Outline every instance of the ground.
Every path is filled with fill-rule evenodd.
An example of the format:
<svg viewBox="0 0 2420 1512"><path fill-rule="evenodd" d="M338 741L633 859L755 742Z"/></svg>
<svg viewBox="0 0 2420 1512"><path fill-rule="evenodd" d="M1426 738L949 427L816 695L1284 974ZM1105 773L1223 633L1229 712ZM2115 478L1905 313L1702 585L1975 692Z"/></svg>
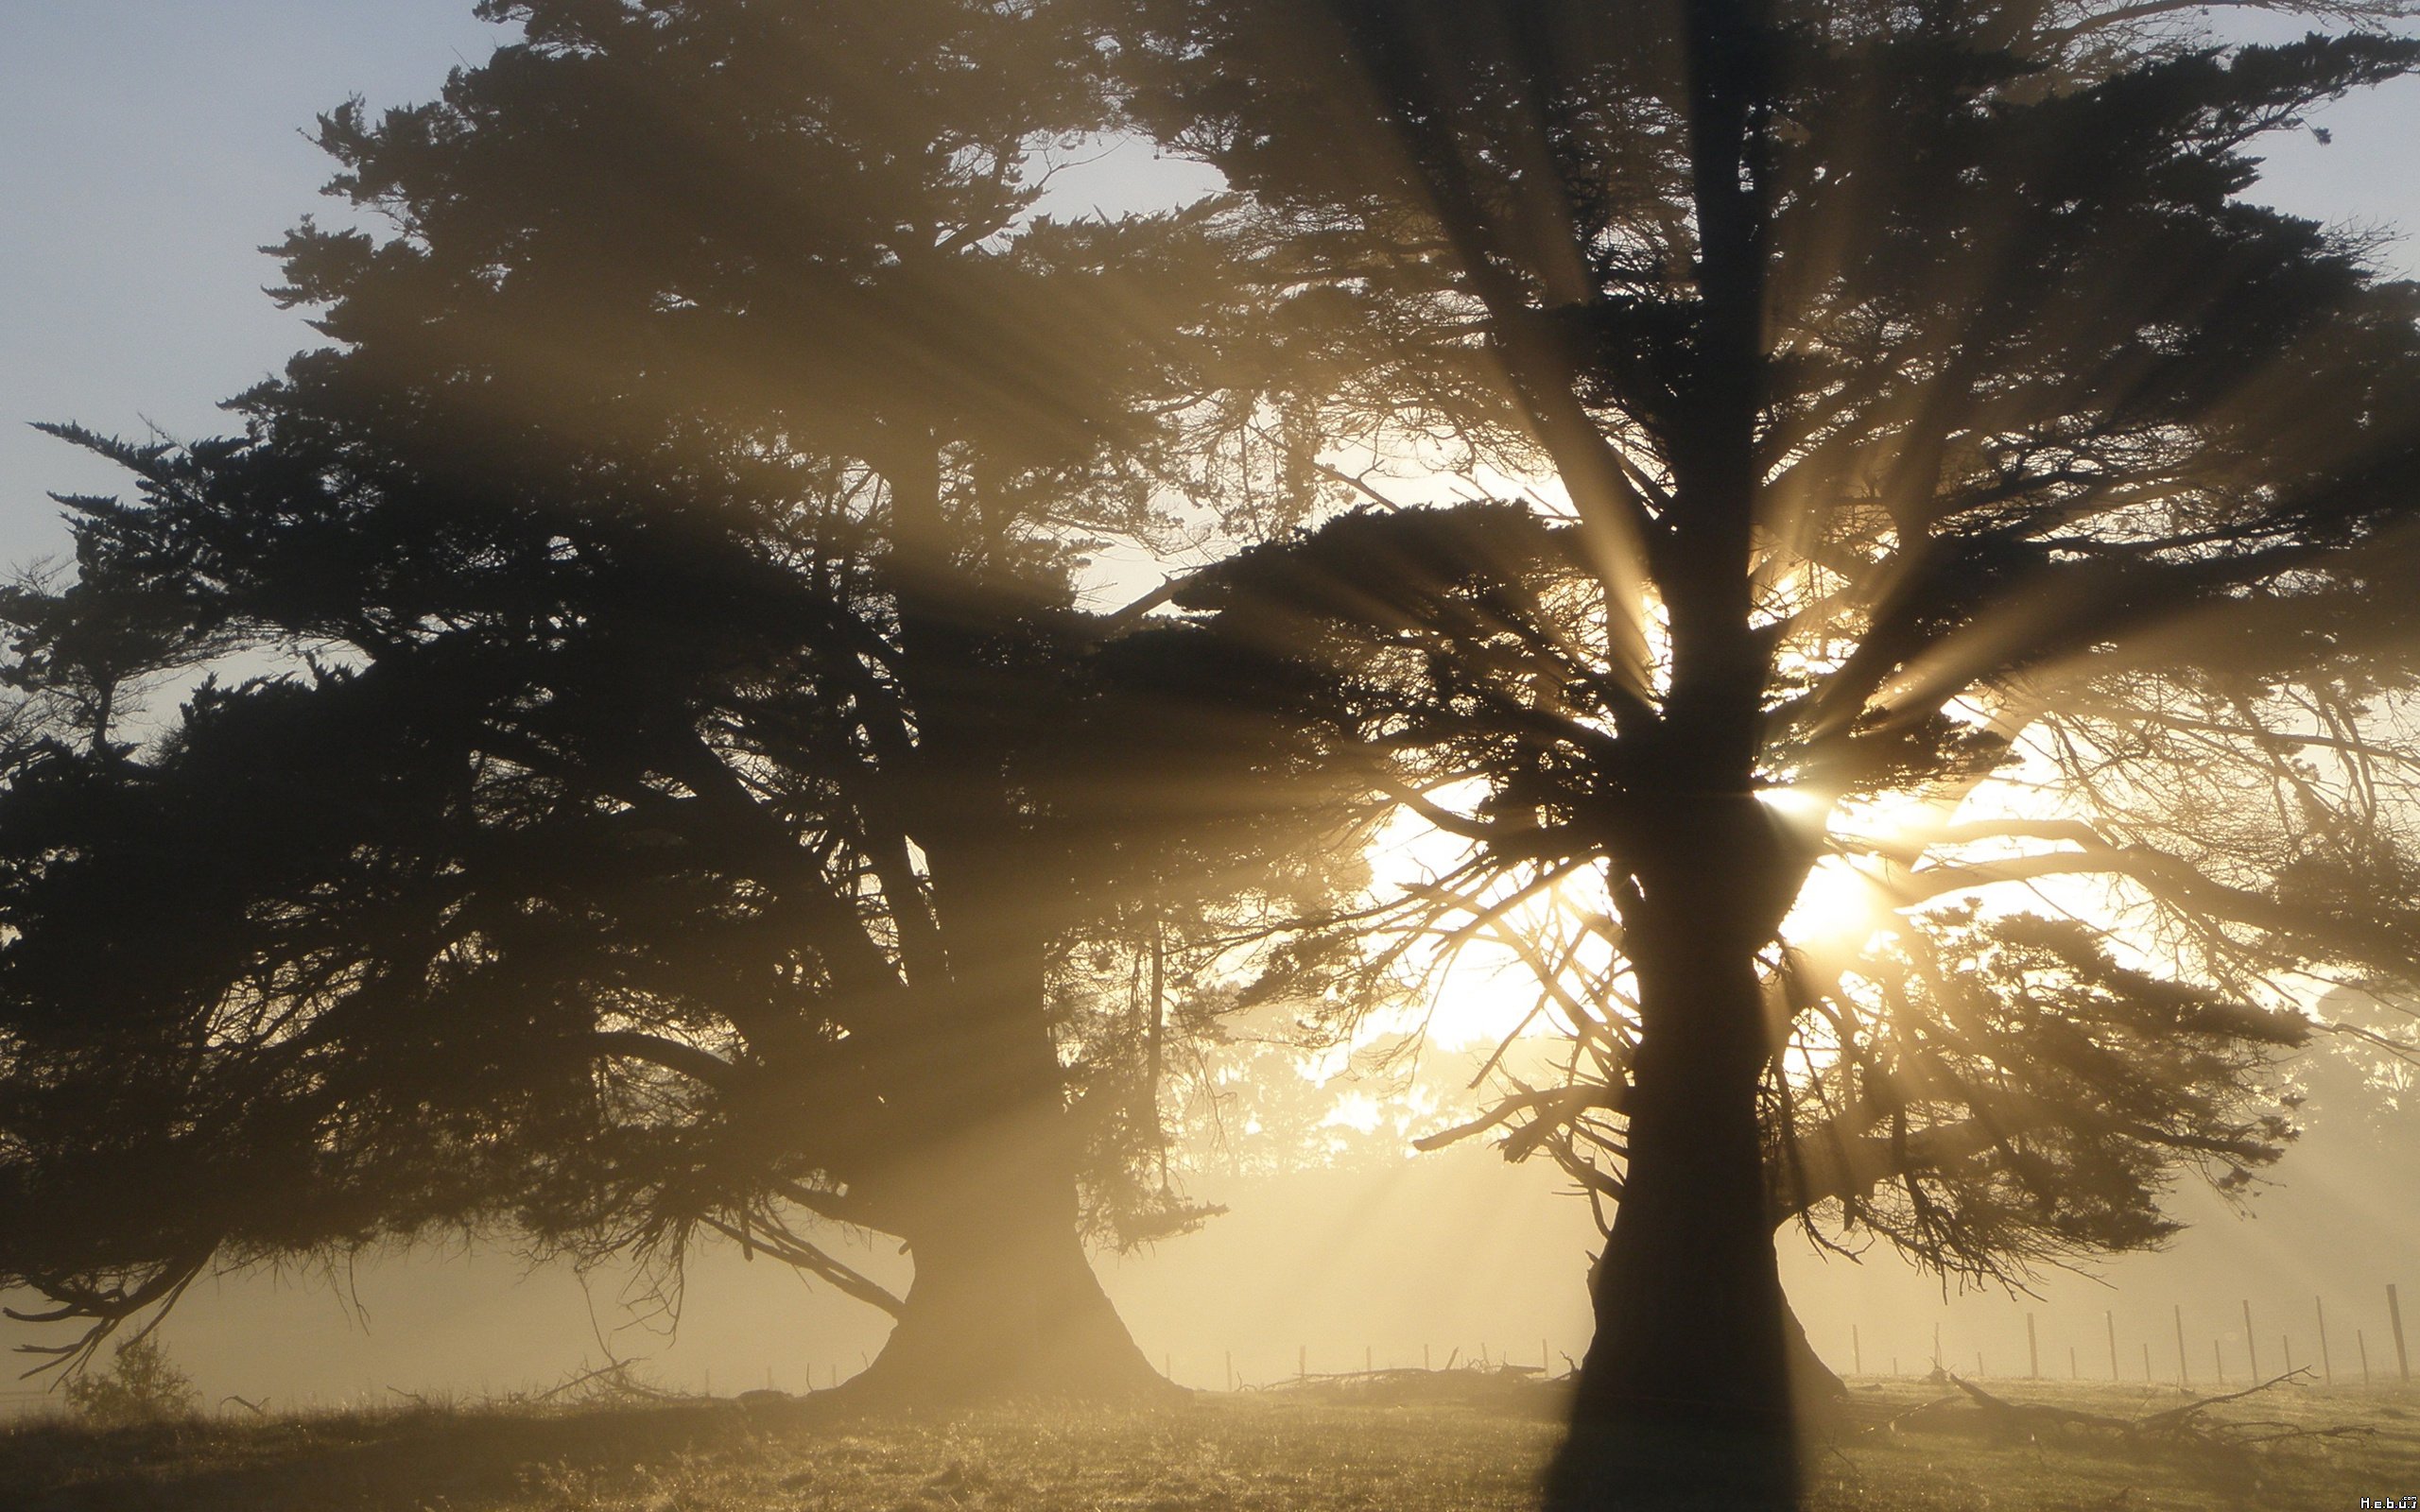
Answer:
<svg viewBox="0 0 2420 1512"><path fill-rule="evenodd" d="M1536 1476L1559 1436L1552 1388L1514 1381L1488 1389L1401 1380L1236 1395L1202 1394L1184 1406L1121 1414L1025 1406L950 1415L819 1421L807 1407L764 1400L547 1410L521 1406L438 1409L94 1431L64 1422L26 1422L0 1431L0 1504L12 1512L357 1510L361 1512L1456 1512L1532 1507ZM1939 1385L1863 1382L1853 1395L1861 1425L1811 1461L1813 1512L2053 1509L2357 1508L2360 1498L2420 1496L2420 1392L2280 1389L2233 1408L2233 1418L2368 1432L2231 1452L2187 1445L2124 1448L2100 1432L1995 1435L1984 1413ZM2134 1418L2177 1403L2173 1390L1991 1383L2005 1399Z"/></svg>

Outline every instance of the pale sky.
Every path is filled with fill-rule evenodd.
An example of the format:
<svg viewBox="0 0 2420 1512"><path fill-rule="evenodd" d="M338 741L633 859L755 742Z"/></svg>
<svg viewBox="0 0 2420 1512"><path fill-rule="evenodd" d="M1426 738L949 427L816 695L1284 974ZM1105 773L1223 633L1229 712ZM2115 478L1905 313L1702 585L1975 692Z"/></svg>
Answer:
<svg viewBox="0 0 2420 1512"><path fill-rule="evenodd" d="M379 107L430 96L452 66L485 56L498 32L473 18L468 0L0 0L0 563L61 548L46 490L115 491L115 471L26 428L32 420L74 420L101 431L141 436L147 420L187 438L227 428L215 404L277 369L315 335L262 296L277 269L257 249L320 206L327 161L302 135L318 113L358 93Z"/></svg>

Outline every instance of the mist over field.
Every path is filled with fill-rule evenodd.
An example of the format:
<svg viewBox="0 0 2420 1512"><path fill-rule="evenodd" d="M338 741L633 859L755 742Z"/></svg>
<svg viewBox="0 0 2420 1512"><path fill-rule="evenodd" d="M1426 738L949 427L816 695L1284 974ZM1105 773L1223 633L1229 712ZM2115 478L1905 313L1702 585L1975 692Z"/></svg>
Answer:
<svg viewBox="0 0 2420 1512"><path fill-rule="evenodd" d="M1336 1131L1335 1164L1243 1175L1206 1148L1187 1191L1230 1211L1195 1232L1133 1254L1098 1256L1104 1284L1149 1355L1186 1386L1220 1390L1230 1354L1239 1382L1261 1386L1292 1378L1303 1350L1313 1373L1431 1365L1492 1358L1536 1364L1543 1342L1562 1374L1586 1337L1585 1262L1601 1245L1582 1201L1543 1163L1512 1167L1477 1145L1410 1156L1392 1141ZM2358 1330L2377 1381L2395 1379L2383 1287L2397 1281L2413 1297L2411 1257L2420 1253L2420 1146L2409 1108L2380 1108L2344 1084L2312 1097L2308 1133L2244 1212L2187 1187L2176 1210L2191 1226L2166 1252L2104 1260L2085 1274L2042 1273L2034 1298L1986 1289L1949 1293L1880 1246L1856 1263L1783 1235L1784 1279L1819 1354L1848 1375L1855 1329L1866 1374L1927 1372L1938 1323L1945 1365L1961 1373L2026 1374L2026 1314L2034 1314L2043 1376L2068 1380L2072 1347L2085 1381L2108 1380L2107 1315L2116 1317L2122 1381L2141 1382L2141 1345L2151 1343L2155 1382L2177 1380L2172 1307L2186 1307L2190 1381L2214 1388L2213 1340L2234 1385L2248 1374L2240 1304L2249 1299L2266 1365L2321 1365L2314 1297L2325 1299L2335 1379L2359 1382ZM335 1276L307 1270L212 1280L186 1298L162 1336L212 1400L232 1394L287 1406L394 1406L407 1394L470 1400L550 1389L615 1357L637 1361L642 1377L683 1391L802 1390L855 1374L882 1344L885 1318L723 1244L691 1263L677 1330L645 1296L645 1278L611 1266L583 1279L564 1264L531 1266L493 1245L470 1244L366 1261ZM904 1280L908 1264L878 1239L850 1248L872 1274Z"/></svg>

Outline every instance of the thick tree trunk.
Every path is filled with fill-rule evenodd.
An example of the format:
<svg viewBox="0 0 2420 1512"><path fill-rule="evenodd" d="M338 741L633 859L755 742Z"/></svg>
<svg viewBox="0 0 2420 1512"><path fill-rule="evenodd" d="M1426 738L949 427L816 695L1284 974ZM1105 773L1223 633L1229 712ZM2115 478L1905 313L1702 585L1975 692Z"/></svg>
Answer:
<svg viewBox="0 0 2420 1512"><path fill-rule="evenodd" d="M1065 1082L1048 1025L1046 944L1063 924L1048 866L1032 861L1022 801L1007 783L1014 739L996 726L1021 674L1015 662L1017 583L990 581L959 554L966 542L944 515L942 436L907 429L883 463L892 504L902 681L917 715L917 749L899 771L899 811L908 816L889 888L910 990L879 1052L894 1068L890 1144L871 1177L888 1228L905 1238L916 1270L892 1335L870 1368L849 1385L853 1397L884 1404L946 1402L1028 1393L1128 1400L1172 1391L1136 1346L1091 1271L1079 1233L1078 1147L1064 1107ZM912 883L911 844L925 857L925 885Z"/></svg>
<svg viewBox="0 0 2420 1512"><path fill-rule="evenodd" d="M1550 1476L1549 1508L1795 1507L1798 1474L1787 1305L1779 1284L1755 1102L1769 1040L1748 930L1724 925L1770 905L1739 895L1747 857L1735 849L1714 846L1692 876L1676 873L1652 901L1637 960L1643 1024L1632 1091L1626 1188L1593 1286L1597 1333L1582 1367L1570 1437Z"/></svg>
<svg viewBox="0 0 2420 1512"><path fill-rule="evenodd" d="M1091 1269L1080 1236L1079 1144L1066 1111L1063 1075L1048 1026L1045 959L1047 927L1010 840L976 830L977 840L959 850L934 847L933 868L948 950L947 973L920 994L921 1009L892 1054L902 1058L899 1143L879 1180L888 1225L906 1241L916 1270L892 1335L869 1370L852 1383L853 1396L880 1404L936 1403L1035 1394L1119 1401L1155 1398L1172 1391L1132 1340Z"/></svg>
<svg viewBox="0 0 2420 1512"><path fill-rule="evenodd" d="M1597 1333L1582 1366L1570 1436L1548 1479L1550 1509L1797 1507L1798 1420L1792 1402L1789 1315L1778 1278L1756 1103L1771 1045L1754 954L1772 935L1806 868L1755 797L1771 644L1754 627L1754 547L1760 490L1758 440L1767 377L1764 216L1751 124L1769 94L1772 32L1760 0L1695 0L1678 15L1686 61L1688 149L1699 237L1694 349L1667 455L1674 476L1669 535L1652 548L1655 577L1668 612L1671 678L1659 727L1640 740L1644 762L1625 782L1640 803L1613 844L1639 890L1623 922L1639 996L1640 1036L1632 1073L1623 1193L1593 1289Z"/></svg>
<svg viewBox="0 0 2420 1512"><path fill-rule="evenodd" d="M1823 1420L1836 1419L1849 1394L1845 1382L1816 1353L1794 1312L1785 1301L1785 1323L1787 1360L1793 1406L1802 1432Z"/></svg>
<svg viewBox="0 0 2420 1512"><path fill-rule="evenodd" d="M995 1129L998 1141L926 1175L925 1214L907 1237L916 1271L893 1332L871 1368L849 1385L851 1396L874 1405L940 1404L1019 1395L1041 1395L1107 1400L1154 1400L1172 1391L1137 1347L1094 1275L1080 1239L1073 1174L1052 1165L1028 1137Z"/></svg>

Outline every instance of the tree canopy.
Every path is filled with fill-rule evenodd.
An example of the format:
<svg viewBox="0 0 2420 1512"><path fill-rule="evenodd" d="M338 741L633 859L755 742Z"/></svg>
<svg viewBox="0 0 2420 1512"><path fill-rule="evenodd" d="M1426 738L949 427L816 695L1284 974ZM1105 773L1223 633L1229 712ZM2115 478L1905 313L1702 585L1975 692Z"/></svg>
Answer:
<svg viewBox="0 0 2420 1512"><path fill-rule="evenodd" d="M901 1318L874 1377L900 1389L1137 1389L1154 1378L1084 1267L1078 1224L1132 1242L1196 1216L1153 1163L1160 1042L1184 1022L1185 977L1350 879L1354 852L1312 712L1323 690L1209 630L1084 609L1077 588L1086 550L1167 529L1150 483L1200 383L1190 365L1228 313L1193 217L1067 226L1033 215L1036 154L1104 119L1098 59L1059 8L939 1L904 5L511 5L525 40L454 76L441 101L371 119L356 104L322 119L341 191L386 231L301 229L283 246L286 301L314 308L330 342L237 402L243 436L185 446L122 444L66 429L137 475L135 499L72 499L77 579L8 601L25 711L0 804L0 1277L94 1324L71 1356L216 1265L466 1227L503 1227L549 1248L676 1258L702 1231L783 1259ZM899 1235L916 1258L915 1288L899 1299L816 1240L819 1221ZM166 728L134 740L105 689L220 668Z"/></svg>

